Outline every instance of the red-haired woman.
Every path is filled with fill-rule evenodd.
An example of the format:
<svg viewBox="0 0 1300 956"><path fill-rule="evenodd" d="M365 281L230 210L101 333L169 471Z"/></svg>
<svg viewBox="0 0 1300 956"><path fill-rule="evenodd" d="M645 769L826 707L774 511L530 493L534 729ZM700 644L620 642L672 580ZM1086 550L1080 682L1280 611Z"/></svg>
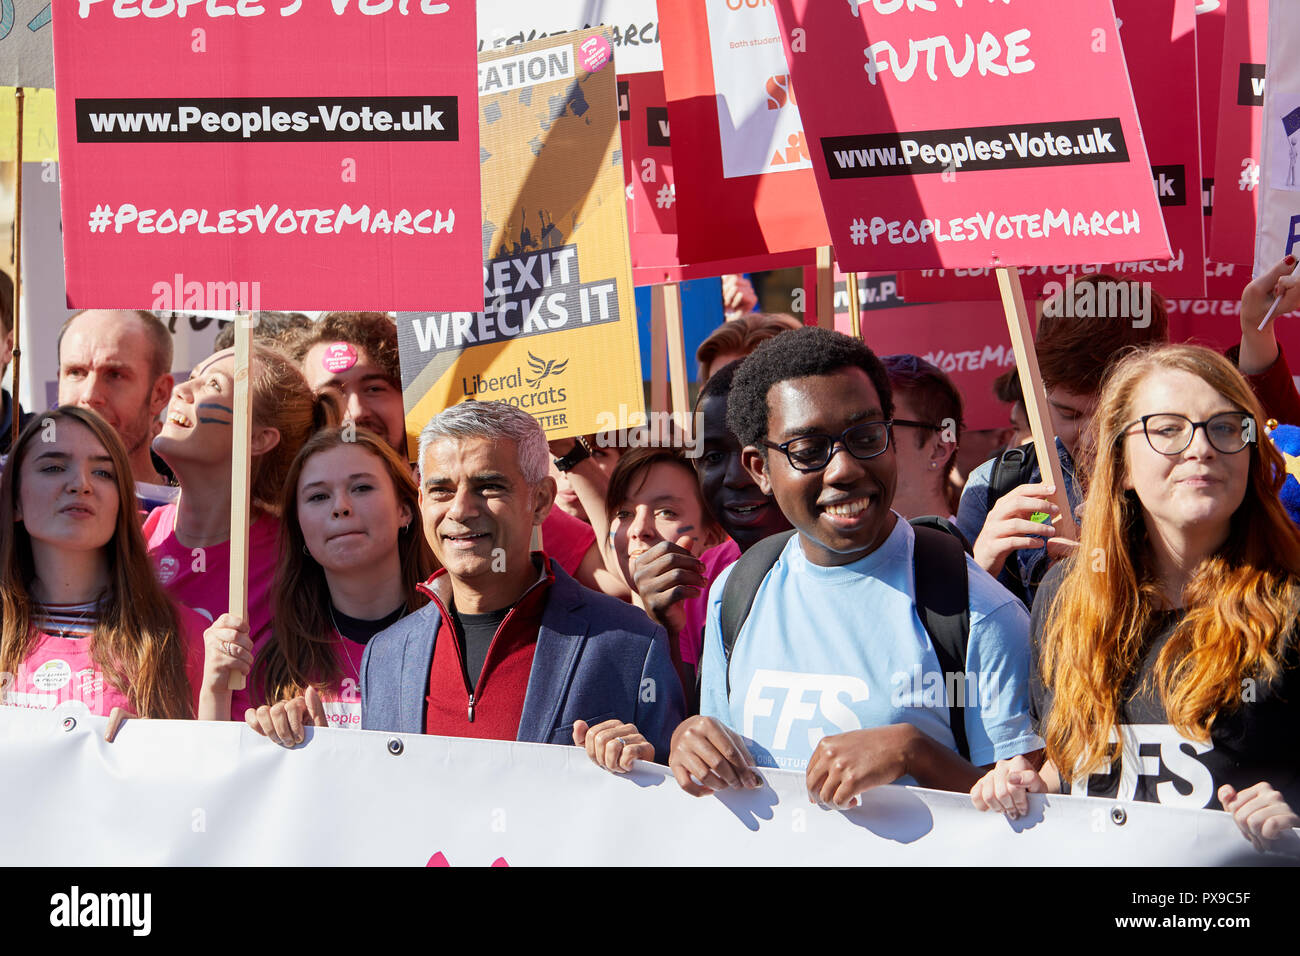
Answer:
<svg viewBox="0 0 1300 956"><path fill-rule="evenodd" d="M1042 767L1023 757L1001 762L971 790L975 806L1019 815L1027 810L1025 792L1062 792L1227 810L1257 848L1300 823L1300 655L1297 644L1297 613L1300 609L1300 537L1277 498L1285 473L1280 455L1262 438L1261 407L1245 380L1226 359L1203 347L1171 345L1133 353L1119 362L1107 378L1093 424L1095 451L1078 554L1048 573L1035 602L1032 623L1036 664L1031 709L1046 748Z"/></svg>
<svg viewBox="0 0 1300 956"><path fill-rule="evenodd" d="M117 433L93 411L65 405L36 417L22 432L5 466L0 492L0 678L0 702L9 706L48 710L76 700L96 715L108 716L115 708L144 718L192 718L203 659L203 629L207 622L190 610L173 605L156 579L140 531L130 463Z"/></svg>

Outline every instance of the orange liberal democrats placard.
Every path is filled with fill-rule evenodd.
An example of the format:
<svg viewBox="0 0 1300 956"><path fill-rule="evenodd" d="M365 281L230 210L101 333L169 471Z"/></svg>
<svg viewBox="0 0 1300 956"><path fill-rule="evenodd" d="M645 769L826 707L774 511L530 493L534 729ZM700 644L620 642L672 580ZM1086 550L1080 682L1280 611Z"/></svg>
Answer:
<svg viewBox="0 0 1300 956"><path fill-rule="evenodd" d="M645 412L628 240L616 81L608 30L602 28L562 34L480 55L478 80L483 210L483 312L404 312L397 314L404 398L411 448L422 427L437 412L469 398L505 401L534 415L551 439L627 427Z"/></svg>

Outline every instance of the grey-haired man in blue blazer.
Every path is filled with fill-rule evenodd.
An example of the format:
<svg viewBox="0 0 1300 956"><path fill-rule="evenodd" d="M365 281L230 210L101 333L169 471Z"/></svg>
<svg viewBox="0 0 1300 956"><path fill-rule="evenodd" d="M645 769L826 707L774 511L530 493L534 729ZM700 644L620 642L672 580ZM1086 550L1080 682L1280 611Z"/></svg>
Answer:
<svg viewBox="0 0 1300 956"><path fill-rule="evenodd" d="M672 731L684 717L684 693L671 661L666 633L639 609L579 585L552 560L530 549L531 533L548 515L556 492L545 434L532 416L506 403L467 400L435 416L422 431L419 442L420 502L424 533L443 568L421 587L431 596L429 604L370 639L361 664L362 728L367 729L585 746L598 765L625 772L637 758L666 763Z"/></svg>

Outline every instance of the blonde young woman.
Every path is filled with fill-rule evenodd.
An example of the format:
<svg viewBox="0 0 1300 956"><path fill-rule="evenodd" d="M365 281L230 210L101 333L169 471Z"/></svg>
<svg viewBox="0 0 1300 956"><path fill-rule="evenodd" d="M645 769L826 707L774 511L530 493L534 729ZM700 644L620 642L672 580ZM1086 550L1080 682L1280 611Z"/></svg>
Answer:
<svg viewBox="0 0 1300 956"><path fill-rule="evenodd" d="M1032 623L1036 667L1030 708L1046 751L1001 762L971 789L974 805L1017 816L1027 812L1026 792L1063 792L1226 810L1258 849L1300 824L1300 660L1296 621L1300 606L1300 536L1277 498L1286 473L1280 457L1263 435L1262 410L1244 378L1224 357L1198 346L1169 345L1128 355L1109 373L1094 420L1096 447L1078 553L1048 574L1035 602Z"/></svg>

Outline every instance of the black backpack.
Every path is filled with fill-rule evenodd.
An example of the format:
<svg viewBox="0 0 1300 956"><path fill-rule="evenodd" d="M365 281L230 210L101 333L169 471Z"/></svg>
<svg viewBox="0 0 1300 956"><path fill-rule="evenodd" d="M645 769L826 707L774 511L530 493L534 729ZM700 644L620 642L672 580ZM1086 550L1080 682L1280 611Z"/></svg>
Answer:
<svg viewBox="0 0 1300 956"><path fill-rule="evenodd" d="M970 625L967 564L969 546L959 531L948 520L935 516L924 516L911 521L915 533L914 574L918 614L931 640L943 674L965 674ZM732 651L761 584L795 531L789 531L766 538L754 545L737 560L723 590L720 612L720 631L726 670L727 695L731 692L729 672ZM964 720L963 693L949 700L950 727L959 755L970 760Z"/></svg>

